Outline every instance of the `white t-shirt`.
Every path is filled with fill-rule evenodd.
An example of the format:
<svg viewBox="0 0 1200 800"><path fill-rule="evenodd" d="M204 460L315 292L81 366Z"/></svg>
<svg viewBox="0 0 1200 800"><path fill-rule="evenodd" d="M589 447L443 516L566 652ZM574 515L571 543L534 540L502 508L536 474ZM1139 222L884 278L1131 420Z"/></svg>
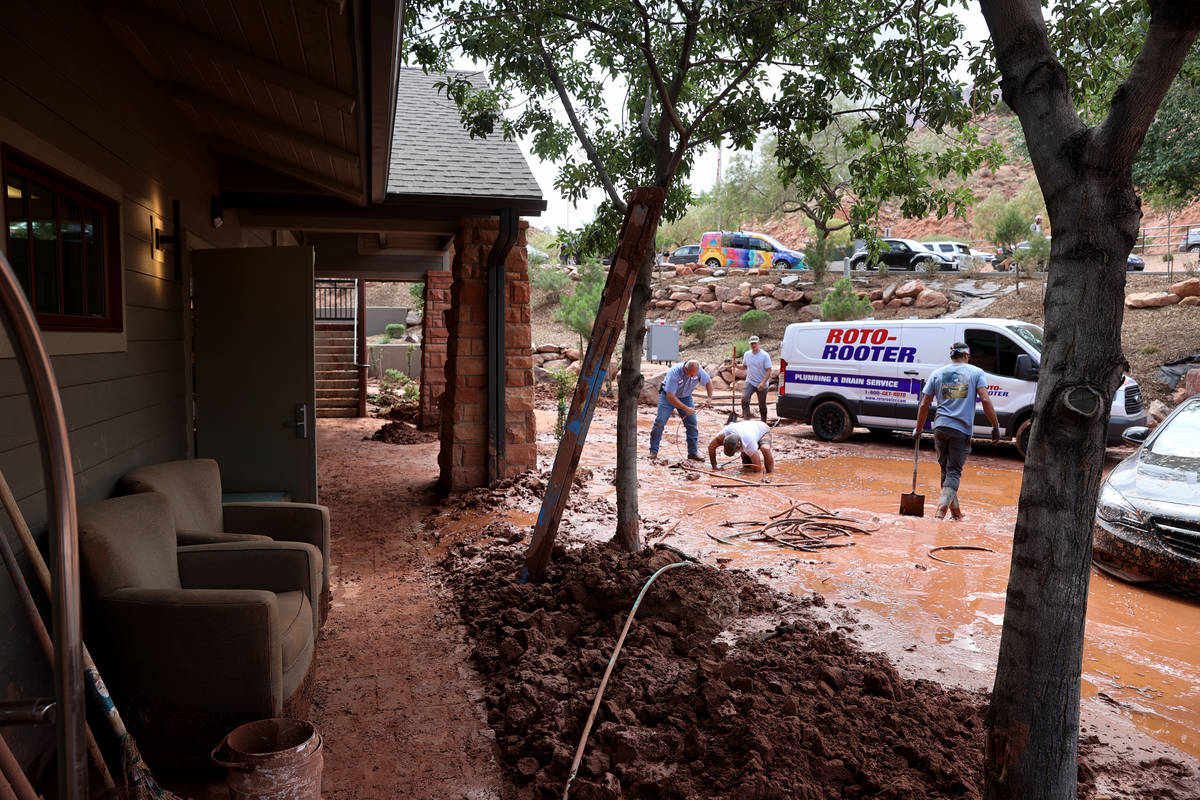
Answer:
<svg viewBox="0 0 1200 800"><path fill-rule="evenodd" d="M773 365L770 356L760 347L757 355L751 350L747 350L743 355L743 364L747 370L747 375L746 379L749 384L756 386L761 383L770 374Z"/></svg>
<svg viewBox="0 0 1200 800"><path fill-rule="evenodd" d="M770 428L764 423L758 420L747 420L726 425L719 434L723 438L730 433L738 434L742 444L742 452L747 455L751 455L759 450L759 441L770 432Z"/></svg>

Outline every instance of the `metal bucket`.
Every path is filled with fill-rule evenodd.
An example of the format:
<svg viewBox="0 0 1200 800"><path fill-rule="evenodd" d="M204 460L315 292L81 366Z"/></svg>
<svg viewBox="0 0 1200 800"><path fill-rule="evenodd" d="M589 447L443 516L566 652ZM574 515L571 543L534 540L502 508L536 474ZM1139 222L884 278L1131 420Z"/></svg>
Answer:
<svg viewBox="0 0 1200 800"><path fill-rule="evenodd" d="M319 800L321 796L321 778L323 765L322 738L311 724L301 720L285 718L273 718L248 723L233 730L211 753L212 761L228 769L226 780L231 800Z"/></svg>

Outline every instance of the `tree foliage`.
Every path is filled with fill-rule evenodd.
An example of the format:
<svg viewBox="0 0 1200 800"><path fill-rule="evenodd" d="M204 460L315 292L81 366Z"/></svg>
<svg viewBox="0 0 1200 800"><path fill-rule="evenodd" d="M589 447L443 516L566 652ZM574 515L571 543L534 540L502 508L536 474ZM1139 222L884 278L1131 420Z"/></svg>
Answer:
<svg viewBox="0 0 1200 800"><path fill-rule="evenodd" d="M1164 210L1179 210L1200 199L1200 48L1194 47L1163 101L1149 129L1133 168L1133 180L1151 204Z"/></svg>
<svg viewBox="0 0 1200 800"><path fill-rule="evenodd" d="M590 335L604 288L605 275L601 267L593 262L587 262L579 268L579 279L575 284L573 291L561 301L559 308L553 313L553 319L562 323L576 333L582 341Z"/></svg>
<svg viewBox="0 0 1200 800"><path fill-rule="evenodd" d="M834 284L820 304L822 320L836 321L860 319L870 315L873 309L869 300L859 296L848 277L843 277Z"/></svg>

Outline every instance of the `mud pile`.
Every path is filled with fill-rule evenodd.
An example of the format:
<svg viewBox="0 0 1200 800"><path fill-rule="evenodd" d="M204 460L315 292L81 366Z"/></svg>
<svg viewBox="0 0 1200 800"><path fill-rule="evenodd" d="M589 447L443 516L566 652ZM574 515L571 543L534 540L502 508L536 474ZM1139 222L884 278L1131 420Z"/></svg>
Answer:
<svg viewBox="0 0 1200 800"><path fill-rule="evenodd" d="M403 421L392 421L382 426L370 437L363 437L365 439L400 445L421 444L438 441L438 436L437 432L420 431L415 426Z"/></svg>
<svg viewBox="0 0 1200 800"><path fill-rule="evenodd" d="M666 572L647 592L606 691L572 794L575 798L661 797L797 798L852 797L904 798L979 797L983 738L983 697L928 682L903 680L883 657L862 653L850 640L813 616L803 604L777 595L748 576L700 566ZM446 561L447 575L474 643L473 658L486 683L487 713L507 764L526 797L560 797L593 696L625 618L646 578L657 568L678 559L666 551L621 554L602 546L556 552L545 584L517 584L519 554L484 551L468 546Z"/></svg>

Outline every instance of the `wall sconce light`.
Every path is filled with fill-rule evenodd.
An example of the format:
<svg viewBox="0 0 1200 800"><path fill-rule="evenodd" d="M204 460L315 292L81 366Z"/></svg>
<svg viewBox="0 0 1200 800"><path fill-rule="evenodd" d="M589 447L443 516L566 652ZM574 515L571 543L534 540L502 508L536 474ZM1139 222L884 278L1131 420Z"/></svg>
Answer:
<svg viewBox="0 0 1200 800"><path fill-rule="evenodd" d="M219 195L212 195L210 199L210 215L211 223L213 228L219 228L224 224L223 213L223 205Z"/></svg>
<svg viewBox="0 0 1200 800"><path fill-rule="evenodd" d="M168 233L162 229L155 227L153 238L153 246L156 251L164 250L169 246L172 251L173 279L182 280L182 269L183 237L180 216L180 205L178 200L173 200L172 205L172 212L171 219L172 231Z"/></svg>

